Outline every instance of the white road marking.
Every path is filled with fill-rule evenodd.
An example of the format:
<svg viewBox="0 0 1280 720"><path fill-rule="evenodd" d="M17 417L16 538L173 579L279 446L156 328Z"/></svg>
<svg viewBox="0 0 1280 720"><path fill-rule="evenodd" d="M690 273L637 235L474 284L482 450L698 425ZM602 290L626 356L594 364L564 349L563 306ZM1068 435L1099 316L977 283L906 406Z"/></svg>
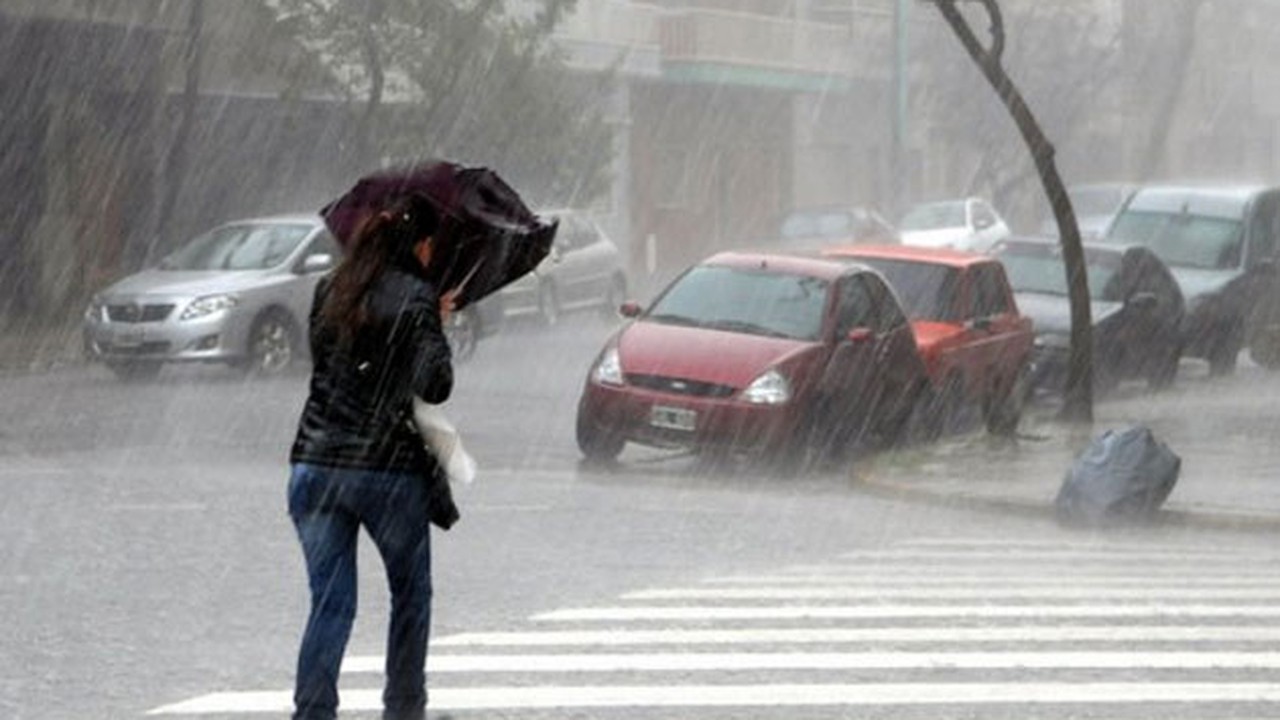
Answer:
<svg viewBox="0 0 1280 720"><path fill-rule="evenodd" d="M1069 704L1078 705L1153 703L1280 703L1280 683L1196 683L1174 682L1134 683L972 683L770 684L730 685L601 686L570 686L431 688L430 705L435 711L607 707L724 707L977 705L1000 704ZM292 708L290 691L213 693L151 710L148 715L175 715L255 713L287 713ZM381 708L381 691L362 689L341 692L341 706L344 711L375 711Z"/></svg>
<svg viewBox="0 0 1280 720"><path fill-rule="evenodd" d="M1280 572L1250 574L1228 571L1215 573L1199 570L1192 572L1183 569L1159 574L1126 572L1107 574L1090 573L1077 575L1060 573L1047 575L1017 574L979 569L964 573L935 571L921 576L917 568L911 572L876 569L865 572L854 572L844 569L840 572L824 572L816 570L796 571L790 574L734 575L707 578L703 582L709 585L794 585L798 584L863 586L867 587L967 585L990 587L997 582L1002 586L1053 585L1083 586L1088 585L1121 586L1164 586L1184 587L1190 584L1200 587L1245 586L1265 586L1280 587Z"/></svg>
<svg viewBox="0 0 1280 720"><path fill-rule="evenodd" d="M672 607L660 606L604 607L564 609L535 615L532 620L558 622L573 621L704 620L815 619L952 618L1022 618L1035 617L1126 618L1149 617L1243 617L1280 618L1280 605L1178 605L1145 603L1124 605L1108 604L996 606L992 605L911 605L872 604L855 606L757 606L753 607L699 606Z"/></svg>
<svg viewBox="0 0 1280 720"><path fill-rule="evenodd" d="M705 630L609 630L461 633L433 640L432 648L467 647L611 646L790 643L795 644L890 643L1119 642L1174 642L1185 643L1208 642L1267 643L1280 642L1280 628L1268 626L1231 626L1213 625L1159 626L1136 625L1112 626L1085 625L1019 626L1006 627L973 627L780 628Z"/></svg>
<svg viewBox="0 0 1280 720"><path fill-rule="evenodd" d="M1013 588L989 583L984 587L951 588L843 587L802 587L682 588L641 590L624 594L623 600L759 600L922 599L952 600L963 599L1015 600L1032 599L1076 599L1117 600L1128 599L1263 600L1280 601L1280 586L1267 588L1146 587L1140 588L1108 588L1068 586L1029 588Z"/></svg>
<svg viewBox="0 0 1280 720"><path fill-rule="evenodd" d="M1236 554L1210 550L1166 550L1157 548L1131 549L1104 547L1096 549L1083 549L1061 548L1021 549L1016 548L992 550L890 548L886 549L852 551L838 555L839 560L873 563L878 560L949 561L998 561L1021 562L1072 561L1104 560L1110 563L1148 563L1154 560L1180 562L1201 562L1240 557ZM1274 561L1274 557L1266 559Z"/></svg>
<svg viewBox="0 0 1280 720"><path fill-rule="evenodd" d="M715 653L702 652L599 654L503 655L436 655L429 658L427 674L442 673L650 672L740 671L749 670L972 669L1022 669L1280 669L1280 652L1135 652L1063 651L1059 652L901 652L809 653L781 652ZM377 673L383 669L384 657L351 657L342 665L345 673Z"/></svg>

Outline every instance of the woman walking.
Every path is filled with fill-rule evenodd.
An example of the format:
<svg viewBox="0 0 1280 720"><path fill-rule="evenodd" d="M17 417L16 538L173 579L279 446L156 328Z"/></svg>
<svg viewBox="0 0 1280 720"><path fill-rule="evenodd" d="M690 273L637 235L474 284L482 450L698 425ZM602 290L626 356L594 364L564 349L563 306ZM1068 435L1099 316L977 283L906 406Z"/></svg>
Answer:
<svg viewBox="0 0 1280 720"><path fill-rule="evenodd" d="M435 238L440 219L429 201L413 195L398 200L370 219L355 237L342 264L317 287L309 331L314 366L308 394L291 454L288 508L302 546L309 579L311 606L298 657L294 719L335 719L338 704L337 679L357 608L357 536L361 526L369 533L383 560L391 595L383 717L389 720L425 718L426 695L424 669L430 621L431 585L429 522L448 528L458 517L442 473L410 423L413 395L431 403L445 402L452 389L451 353L441 327L452 310L452 298L437 288L444 262Z"/></svg>

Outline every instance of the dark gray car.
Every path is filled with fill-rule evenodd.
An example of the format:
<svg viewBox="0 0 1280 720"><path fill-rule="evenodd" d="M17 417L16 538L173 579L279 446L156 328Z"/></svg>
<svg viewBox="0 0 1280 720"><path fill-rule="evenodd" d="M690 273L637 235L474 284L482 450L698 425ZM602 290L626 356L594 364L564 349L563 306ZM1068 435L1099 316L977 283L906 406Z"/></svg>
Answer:
<svg viewBox="0 0 1280 720"><path fill-rule="evenodd" d="M198 237L154 266L118 281L95 295L84 317L85 350L90 359L102 361L121 378L153 377L166 363L192 362L221 363L264 375L283 371L305 351L305 329L316 283L337 261L340 250L318 216L299 215L244 220L222 225Z"/></svg>

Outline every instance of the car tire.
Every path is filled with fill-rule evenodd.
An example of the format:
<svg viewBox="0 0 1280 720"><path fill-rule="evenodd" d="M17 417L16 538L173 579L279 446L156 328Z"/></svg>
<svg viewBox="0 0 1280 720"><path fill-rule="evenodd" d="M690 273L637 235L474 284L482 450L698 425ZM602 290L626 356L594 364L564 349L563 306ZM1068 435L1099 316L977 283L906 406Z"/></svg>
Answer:
<svg viewBox="0 0 1280 720"><path fill-rule="evenodd" d="M1224 336L1217 339L1209 353L1208 358L1211 376L1224 376L1233 374L1236 368L1239 354L1242 349L1243 342L1238 322L1227 330Z"/></svg>
<svg viewBox="0 0 1280 720"><path fill-rule="evenodd" d="M453 359L457 361L465 361L472 357L477 349L480 335L480 320L478 314L471 308L465 308L454 313L445 327L444 331L449 343Z"/></svg>
<svg viewBox="0 0 1280 720"><path fill-rule="evenodd" d="M1024 363L1011 380L998 379L984 409L984 419L988 434L998 437L1012 437L1016 436L1028 393L1029 381L1029 369Z"/></svg>
<svg viewBox="0 0 1280 720"><path fill-rule="evenodd" d="M256 319L251 327L246 345L246 356L240 364L242 370L248 374L259 377L276 376L282 374L292 367L297 358L298 344L298 326L286 312L278 310L270 310L262 314Z"/></svg>
<svg viewBox="0 0 1280 720"><path fill-rule="evenodd" d="M539 316L544 324L549 327L557 325L560 319L561 311L557 292L553 284L548 280L539 285L537 299L537 305Z"/></svg>
<svg viewBox="0 0 1280 720"><path fill-rule="evenodd" d="M152 380L157 377L164 365L158 361L126 361L114 360L104 362L108 369L122 382L140 382Z"/></svg>
<svg viewBox="0 0 1280 720"><path fill-rule="evenodd" d="M601 309L601 313L606 320L619 320L621 306L627 299L627 287L625 279L620 274L612 279Z"/></svg>
<svg viewBox="0 0 1280 720"><path fill-rule="evenodd" d="M577 415L575 433L577 444L586 462L594 464L613 464L626 445L625 437L609 431L587 414L580 410Z"/></svg>

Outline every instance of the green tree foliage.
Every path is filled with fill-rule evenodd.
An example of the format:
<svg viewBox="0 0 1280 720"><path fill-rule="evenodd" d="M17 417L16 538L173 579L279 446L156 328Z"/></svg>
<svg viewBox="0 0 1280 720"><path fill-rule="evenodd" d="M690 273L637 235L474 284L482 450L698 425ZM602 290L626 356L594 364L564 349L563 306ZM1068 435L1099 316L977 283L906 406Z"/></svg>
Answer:
<svg viewBox="0 0 1280 720"><path fill-rule="evenodd" d="M605 188L612 149L612 132L604 116L612 74L572 69L550 38L555 27L573 7L576 0L276 0L281 26L328 67L339 89L361 106L346 146L345 158L355 168L427 157L441 157L495 168L539 204L582 204Z"/></svg>

